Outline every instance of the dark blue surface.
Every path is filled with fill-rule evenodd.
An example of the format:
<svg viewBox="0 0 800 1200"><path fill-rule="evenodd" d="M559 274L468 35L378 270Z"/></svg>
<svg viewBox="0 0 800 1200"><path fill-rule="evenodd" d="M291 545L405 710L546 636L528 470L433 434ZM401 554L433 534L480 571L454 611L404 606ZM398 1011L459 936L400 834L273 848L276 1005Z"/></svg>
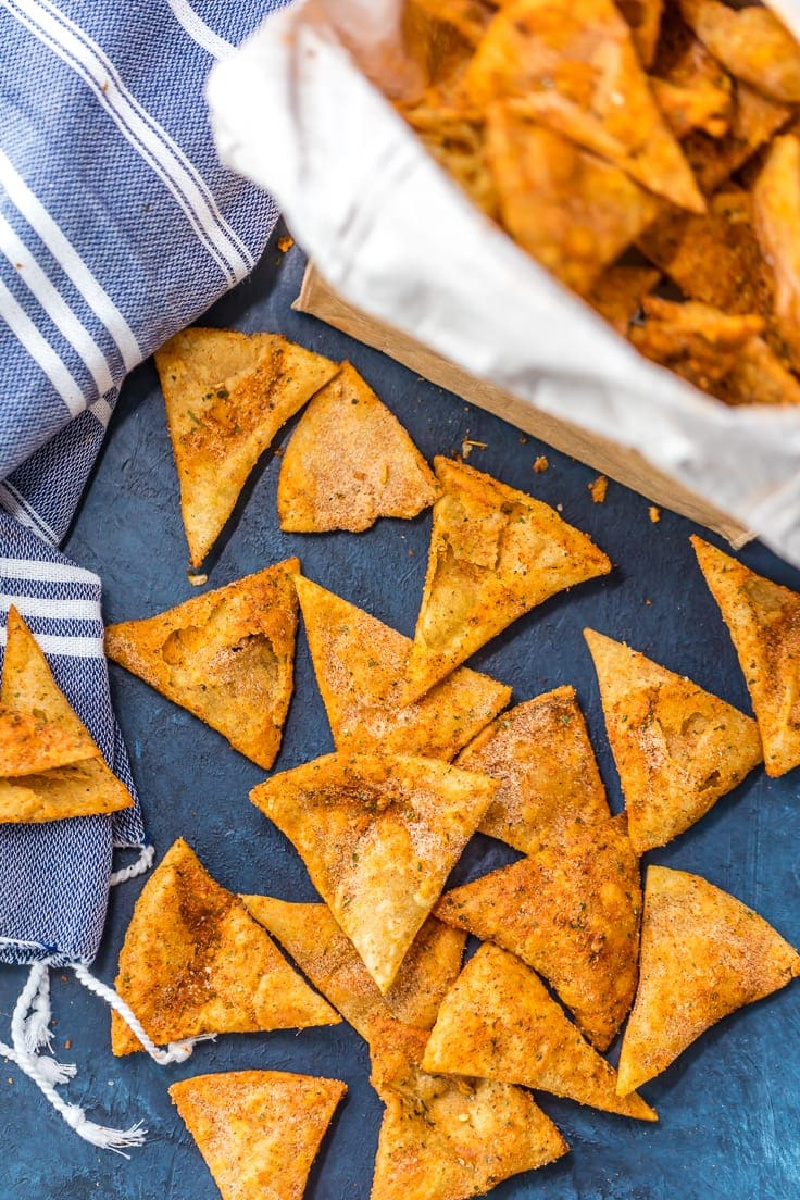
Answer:
<svg viewBox="0 0 800 1200"><path fill-rule="evenodd" d="M521 620L474 659L474 665L513 685L515 702L568 682L578 689L615 811L621 808L620 790L603 729L595 676L581 633L585 624L622 639L740 707L749 708L735 654L688 544L691 523L668 513L651 525L646 500L612 483L605 504L593 505L587 489L595 474L289 307L299 288L303 260L296 249L282 259L273 241L256 275L214 308L208 323L282 332L316 351L353 360L429 458L458 449L465 435L488 443L469 463L554 504L598 542L616 564L612 576L555 599ZM342 1077L350 1090L312 1175L309 1200L367 1200L381 1109L368 1083L367 1048L348 1026L223 1039L198 1047L187 1065L163 1069L141 1055L118 1061L110 1055L107 1010L69 978L54 978L55 1051L79 1065L79 1076L65 1094L86 1105L92 1118L121 1126L143 1118L151 1135L129 1162L81 1143L44 1104L31 1084L0 1061L0 1199L213 1200L219 1194L166 1094L170 1082L205 1071L253 1068L287 1069ZM660 1125L643 1125L542 1096L541 1103L563 1130L574 1151L552 1168L510 1180L491 1194L499 1200L789 1200L800 1195L800 984L728 1019L694 1045L664 1076L643 1090L662 1115ZM292 846L249 803L247 791L263 777L259 769L232 751L222 738L127 674L112 667L113 693L159 858L178 834L186 837L215 877L232 889L311 901L314 891ZM155 370L148 362L127 383L99 466L66 548L74 560L103 575L107 621L144 617L197 593L188 584L176 477ZM289 536L278 531L275 498L279 462L267 455L227 531L207 586L219 586L291 554L299 554L306 574L411 635L424 577L430 513L411 523L383 521L365 535ZM797 772L774 782L757 772L703 821L651 859L700 873L754 907L795 944L800 943L797 860L800 826ZM294 698L276 770L287 769L333 748L301 631ZM105 946L94 969L111 982L116 959L141 880L114 893ZM470 878L512 857L499 843L479 837L458 869L459 878ZM800 576L755 544L741 555L750 565L791 586L800 587ZM0 975L0 1030L6 1025L25 972L6 968ZM551 463L548 473L535 475L531 464L544 451Z"/></svg>

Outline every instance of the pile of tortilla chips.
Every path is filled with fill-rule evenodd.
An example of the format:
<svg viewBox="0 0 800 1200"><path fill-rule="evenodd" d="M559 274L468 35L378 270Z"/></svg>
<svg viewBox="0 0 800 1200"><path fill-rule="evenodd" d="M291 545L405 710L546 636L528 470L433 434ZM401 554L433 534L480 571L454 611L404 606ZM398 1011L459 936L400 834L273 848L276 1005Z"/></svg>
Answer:
<svg viewBox="0 0 800 1200"><path fill-rule="evenodd" d="M419 69L395 104L429 151L491 220L626 336L642 354L728 404L800 404L800 63L800 46L771 9L706 0L506 0L404 0L405 52Z"/></svg>

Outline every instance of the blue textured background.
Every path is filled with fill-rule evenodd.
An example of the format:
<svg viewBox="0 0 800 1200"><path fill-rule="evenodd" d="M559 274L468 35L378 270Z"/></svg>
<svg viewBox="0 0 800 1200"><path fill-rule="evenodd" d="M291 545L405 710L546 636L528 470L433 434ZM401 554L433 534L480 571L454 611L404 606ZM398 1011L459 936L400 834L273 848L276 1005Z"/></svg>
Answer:
<svg viewBox="0 0 800 1200"><path fill-rule="evenodd" d="M290 312L304 265L297 249L282 257L273 240L256 274L216 306L207 321L248 331L276 330L327 356L352 359L429 457L458 450L465 435L488 442L469 462L554 504L597 541L617 565L611 576L554 599L516 624L474 659L474 665L513 685L516 702L566 682L577 687L615 811L621 808L620 790L604 733L595 676L580 631L588 624L621 639L745 709L748 701L733 649L687 544L691 523L667 513L653 526L646 500L612 483L604 505L592 504L587 488L595 474L306 316ZM8 1199L214 1200L218 1192L165 1092L172 1080L213 1070L256 1068L288 1069L341 1077L350 1089L312 1174L309 1200L367 1200L381 1108L367 1081L369 1064L365 1046L349 1027L224 1038L199 1047L188 1064L164 1070L141 1054L118 1062L110 1055L107 1010L66 975L52 984L57 1054L79 1064L79 1077L67 1091L97 1119L124 1126L141 1117L150 1128L148 1144L126 1161L80 1142L43 1103L25 1079L0 1061L0 1198ZM554 1167L510 1180L491 1194L499 1200L789 1200L800 1195L800 986L796 985L716 1026L644 1093L661 1113L660 1125L642 1125L542 1095L541 1103L566 1134L574 1151ZM186 837L216 878L232 889L311 901L314 891L292 846L249 803L247 793L263 773L229 748L222 738L118 668L111 668L114 697L159 858L178 834ZM188 584L177 482L155 370L149 362L128 379L100 462L66 548L72 558L103 576L106 618L111 621L148 616L197 593ZM278 529L274 502L279 462L267 454L226 532L208 586L219 586L296 552L306 574L411 635L424 576L430 513L411 523L383 521L365 535L287 536ZM697 826L652 859L705 875L758 910L795 944L800 943L797 859L800 830L797 773L773 782L758 771ZM333 748L301 630L295 692L277 769L287 769ZM105 944L95 970L109 982L141 880L115 892ZM499 843L477 837L457 872L460 881L513 858ZM800 576L755 544L741 555L751 566L797 588ZM0 973L0 1026L6 1025L25 973L7 968ZM535 475L531 464L544 451L551 463L548 473Z"/></svg>

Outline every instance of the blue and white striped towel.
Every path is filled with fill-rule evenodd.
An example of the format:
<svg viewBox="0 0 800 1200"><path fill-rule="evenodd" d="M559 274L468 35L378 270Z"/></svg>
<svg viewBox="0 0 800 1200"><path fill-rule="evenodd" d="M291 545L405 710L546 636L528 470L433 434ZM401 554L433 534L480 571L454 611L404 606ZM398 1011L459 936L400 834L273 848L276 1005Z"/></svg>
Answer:
<svg viewBox="0 0 800 1200"><path fill-rule="evenodd" d="M277 218L271 198L219 166L213 147L203 92L209 69L284 0L191 0L137 0L136 4L96 4L86 0L0 0L0 352L0 624L12 601L27 620L49 659L56 678L119 776L132 787L127 757L111 709L102 641L99 580L58 553L104 435L122 380L129 371L251 271ZM88 963L97 953L107 905L113 845L141 846L145 837L139 806L125 814L0 829L0 962Z"/></svg>

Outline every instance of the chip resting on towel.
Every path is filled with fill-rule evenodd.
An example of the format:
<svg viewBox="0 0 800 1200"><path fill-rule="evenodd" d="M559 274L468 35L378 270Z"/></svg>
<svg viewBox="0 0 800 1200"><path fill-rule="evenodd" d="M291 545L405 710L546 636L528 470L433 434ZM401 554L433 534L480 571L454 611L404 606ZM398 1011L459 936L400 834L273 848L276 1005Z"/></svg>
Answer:
<svg viewBox="0 0 800 1200"><path fill-rule="evenodd" d="M356 533L369 529L380 516L410 519L432 505L440 491L435 477L402 425L349 363L344 363L338 375L315 396L300 419L285 450L278 483L277 504L281 528L286 532L309 533L346 530Z"/></svg>
<svg viewBox="0 0 800 1200"><path fill-rule="evenodd" d="M427 1034L395 1022L387 1024L372 1049L372 1083L386 1107L379 1138L370 1200L462 1200L482 1194L513 1175L537 1169L563 1156L569 1149L559 1130L524 1089L488 1080L454 1080L425 1073L420 1068Z"/></svg>
<svg viewBox="0 0 800 1200"><path fill-rule="evenodd" d="M392 1017L410 1026L429 1030L433 1027L441 1001L460 971L466 935L429 916L402 962L394 982L385 995L381 994L352 943L341 931L327 905L289 902L262 896L241 896L250 914L275 937L314 985L367 1042L371 1042L375 1029Z"/></svg>
<svg viewBox="0 0 800 1200"><path fill-rule="evenodd" d="M435 1026L426 1047L423 1066L427 1072L494 1079L545 1091L601 1110L648 1121L657 1121L657 1114L635 1093L623 1098L616 1093L616 1073L611 1065L587 1042L535 973L515 956L495 946L483 944L468 963L442 1003Z"/></svg>
<svg viewBox="0 0 800 1200"><path fill-rule="evenodd" d="M737 786L762 759L761 741L756 723L734 707L619 642L587 629L585 636L596 667L608 735L623 788L630 840L638 853L666 844L704 816L720 798Z"/></svg>
<svg viewBox="0 0 800 1200"><path fill-rule="evenodd" d="M240 493L259 457L271 444L282 425L337 373L339 366L276 335L265 333L247 335L231 330L191 327L175 335L155 354L179 478L182 508L192 567L199 566L212 547L233 510Z"/></svg>
<svg viewBox="0 0 800 1200"><path fill-rule="evenodd" d="M442 920L512 952L547 979L576 1018L579 1028L598 1050L607 1050L630 1008L636 988L641 897L638 860L627 835L624 815L601 822L553 827L533 854L443 895L434 912Z"/></svg>
<svg viewBox="0 0 800 1200"><path fill-rule="evenodd" d="M519 705L499 717L462 751L456 764L466 770L482 772L499 781L500 788L479 827L479 831L502 840L523 852L534 851L553 824L569 824L577 819L589 822L607 820L611 814L584 718L572 687L564 686Z"/></svg>
<svg viewBox="0 0 800 1200"><path fill-rule="evenodd" d="M132 806L134 801L127 789L104 762L99 748L57 685L42 651L17 610L12 606L9 611L0 703L0 823L39 823L95 814L109 814Z"/></svg>
<svg viewBox="0 0 800 1200"><path fill-rule="evenodd" d="M699 876L654 865L648 868L645 892L639 984L635 1004L625 1033L618 1070L618 1092L624 1096L665 1070L695 1039L724 1016L787 985L800 971L800 956L767 922L744 904Z"/></svg>
<svg viewBox="0 0 800 1200"><path fill-rule="evenodd" d="M766 774L779 777L800 764L800 594L757 574L727 554L693 535L691 541L707 584L719 608L734 644L748 689L762 740Z"/></svg>
<svg viewBox="0 0 800 1200"><path fill-rule="evenodd" d="M417 699L519 617L558 592L612 570L610 560L583 533L563 521L552 507L465 465L438 456L434 467L445 494L436 502L423 597L408 667L404 704Z"/></svg>
<svg viewBox="0 0 800 1200"><path fill-rule="evenodd" d="M333 754L275 776L251 791L251 799L294 844L316 887L344 933L350 938L380 990L384 995L391 986L409 949L439 896L449 874L479 822L499 785L486 777L465 772L438 761L394 755L378 756Z"/></svg>
<svg viewBox="0 0 800 1200"><path fill-rule="evenodd" d="M278 752L292 691L298 608L293 578L300 566L298 559L290 559L226 586L193 598L168 611L149 618L112 625L105 632L106 655L225 736L232 746L268 771Z"/></svg>
<svg viewBox="0 0 800 1200"><path fill-rule="evenodd" d="M338 1080L280 1072L255 1070L198 1076L173 1084L168 1091L210 1170L224 1200L302 1200L313 1161L337 1107L348 1088Z"/></svg>
<svg viewBox="0 0 800 1200"><path fill-rule="evenodd" d="M177 839L148 881L138 900L121 949L115 987L156 1045L209 1034L242 1033L335 1024L340 1018L324 1000L311 990L283 957L264 929L252 918L237 897L213 880L184 839ZM112 1051L119 1056L142 1049L137 1037L115 1011L112 1015Z"/></svg>
<svg viewBox="0 0 800 1200"><path fill-rule="evenodd" d="M401 693L412 641L360 609L298 574L294 578L317 679L337 749L357 752L401 753L449 760L511 701L511 688L467 668L459 668L419 700L401 706Z"/></svg>

